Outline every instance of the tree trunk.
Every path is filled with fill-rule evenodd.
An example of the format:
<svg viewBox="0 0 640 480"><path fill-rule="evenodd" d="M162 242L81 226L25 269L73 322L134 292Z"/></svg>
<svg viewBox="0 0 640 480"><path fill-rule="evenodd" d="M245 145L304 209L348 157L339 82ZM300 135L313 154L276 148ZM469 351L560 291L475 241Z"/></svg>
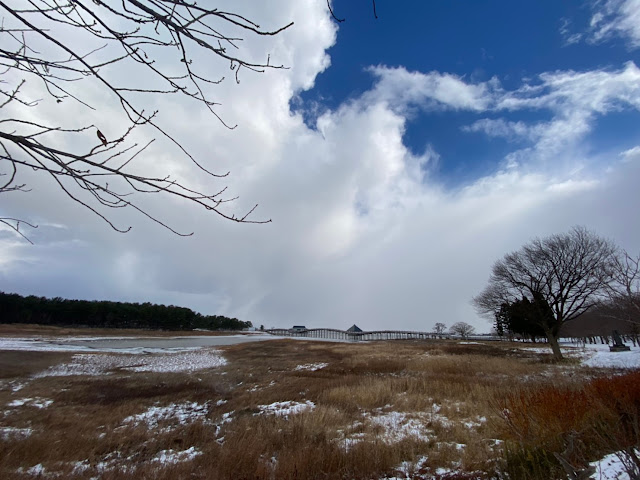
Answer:
<svg viewBox="0 0 640 480"><path fill-rule="evenodd" d="M562 360L563 358L557 338L550 329L545 328L544 330L550 345L553 352L554 358L557 360Z"/></svg>

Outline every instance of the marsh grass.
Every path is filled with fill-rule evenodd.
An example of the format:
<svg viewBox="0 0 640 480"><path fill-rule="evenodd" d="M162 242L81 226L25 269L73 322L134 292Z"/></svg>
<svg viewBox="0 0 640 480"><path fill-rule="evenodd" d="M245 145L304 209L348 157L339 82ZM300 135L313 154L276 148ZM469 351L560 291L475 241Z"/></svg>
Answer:
<svg viewBox="0 0 640 480"><path fill-rule="evenodd" d="M397 475L400 464L416 478L438 478L437 468L451 469L443 478L490 478L499 466L504 450L496 440L510 439L498 402L519 389L533 391L553 384L576 390L592 373L572 365L551 363L511 344L461 344L451 341L401 341L354 344L285 340L275 340L222 347L229 364L220 368L179 374L135 373L117 370L101 376L35 377L34 373L70 359L69 354L41 354L30 352L0 352L0 362L9 372L0 387L0 427L28 430L32 433L22 437L8 433L0 439L0 477L5 478L33 478L26 470L41 463L45 471L66 478L137 478L172 479L184 478L235 479L380 478ZM164 417L151 426L141 422L124 422L129 417L173 405L196 404L207 413L182 423L178 417ZM261 405L286 402L312 402L316 407L290 415L263 414ZM193 447L199 454L192 459L173 464L157 462L161 452L183 452ZM52 400L51 406L40 408L29 403L9 407L13 401L26 398ZM328 364L317 370L296 370L297 365Z"/></svg>

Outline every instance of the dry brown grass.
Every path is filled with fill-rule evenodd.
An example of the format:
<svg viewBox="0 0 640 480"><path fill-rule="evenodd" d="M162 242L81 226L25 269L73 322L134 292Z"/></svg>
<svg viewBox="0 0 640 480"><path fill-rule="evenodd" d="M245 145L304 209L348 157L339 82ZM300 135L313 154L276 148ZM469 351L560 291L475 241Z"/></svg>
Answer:
<svg viewBox="0 0 640 480"><path fill-rule="evenodd" d="M120 370L105 376L33 377L33 373L69 359L69 354L44 354L29 352L0 352L0 364L9 372L0 386L0 427L20 429L0 436L0 478L32 478L26 470L38 464L64 478L190 478L228 479L382 478L395 475L402 462L423 459L421 465L407 468L415 478L431 478L438 467L456 469L462 479L467 471L490 478L500 452L494 440L505 438L504 424L495 403L520 387L581 383L583 377L577 367L547 363L546 359L514 350L514 344L469 345L448 341L409 342L403 341L354 344L282 340L222 347L229 364L222 368L179 374L135 373ZM123 422L127 417L143 413L151 407L193 403L207 406L205 415L183 425L169 417L152 426ZM284 401L313 402L316 408L287 416L261 415L259 406ZM183 451L193 447L202 453L192 460L170 465L153 461L162 450ZM28 402L21 406L8 405L23 398L54 401L48 408L39 408ZM295 370L301 364L328 363L320 370ZM84 462L86 470L74 469L75 462ZM397 426L384 426L392 418L399 419ZM32 429L30 436L17 434ZM568 369L576 375L563 375Z"/></svg>
<svg viewBox="0 0 640 480"><path fill-rule="evenodd" d="M51 366L61 363L69 359L72 355L67 353L49 352L10 351L4 351L0 350L0 379L7 379L25 377L46 369Z"/></svg>

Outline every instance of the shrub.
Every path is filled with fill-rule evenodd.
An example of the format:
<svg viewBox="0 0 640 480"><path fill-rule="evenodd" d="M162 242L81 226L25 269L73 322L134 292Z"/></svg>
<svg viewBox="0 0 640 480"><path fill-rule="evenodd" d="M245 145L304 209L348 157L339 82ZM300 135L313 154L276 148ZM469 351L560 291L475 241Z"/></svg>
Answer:
<svg viewBox="0 0 640 480"><path fill-rule="evenodd" d="M498 401L498 407L507 427L508 442L504 450L505 471L511 478L534 479L554 478L563 470L585 471L589 462L613 452L627 451L631 465L639 466L637 456L633 455L634 449L640 447L640 372L634 372L625 375L596 379L579 388L558 387L550 386L535 390L515 392Z"/></svg>

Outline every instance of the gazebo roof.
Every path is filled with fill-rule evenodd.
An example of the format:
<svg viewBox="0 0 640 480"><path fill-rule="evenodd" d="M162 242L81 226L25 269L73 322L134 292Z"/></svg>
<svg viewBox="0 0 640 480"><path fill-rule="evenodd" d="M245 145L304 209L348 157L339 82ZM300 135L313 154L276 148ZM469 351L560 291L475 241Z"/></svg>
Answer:
<svg viewBox="0 0 640 480"><path fill-rule="evenodd" d="M349 332L354 332L359 333L357 332L362 332L362 331L358 326L354 324L346 331Z"/></svg>

